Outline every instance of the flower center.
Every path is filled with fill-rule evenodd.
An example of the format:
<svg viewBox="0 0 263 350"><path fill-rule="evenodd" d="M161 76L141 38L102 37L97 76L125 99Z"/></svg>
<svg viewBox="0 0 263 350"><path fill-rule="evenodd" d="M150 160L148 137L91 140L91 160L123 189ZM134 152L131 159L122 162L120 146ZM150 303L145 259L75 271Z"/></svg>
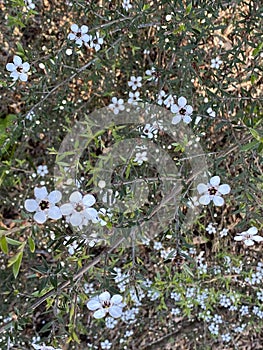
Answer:
<svg viewBox="0 0 263 350"><path fill-rule="evenodd" d="M49 201L45 200L42 200L39 204L40 209L43 210L50 208L49 207Z"/></svg>
<svg viewBox="0 0 263 350"><path fill-rule="evenodd" d="M84 210L84 208L83 204L79 203L77 203L75 207L75 210L78 212L80 212Z"/></svg>
<svg viewBox="0 0 263 350"><path fill-rule="evenodd" d="M81 32L77 32L76 35L78 38L81 38L82 34L81 36Z"/></svg>
<svg viewBox="0 0 263 350"><path fill-rule="evenodd" d="M22 73L23 71L23 67L19 66L16 68L16 69L18 73Z"/></svg>
<svg viewBox="0 0 263 350"><path fill-rule="evenodd" d="M103 308L108 308L112 305L111 304L110 300L105 300L105 302L104 300L102 304Z"/></svg>
<svg viewBox="0 0 263 350"><path fill-rule="evenodd" d="M209 194L211 195L215 195L217 193L217 189L214 187L210 187L208 190Z"/></svg>
<svg viewBox="0 0 263 350"><path fill-rule="evenodd" d="M181 108L179 112L181 115L185 115L186 113L186 109L185 108Z"/></svg>

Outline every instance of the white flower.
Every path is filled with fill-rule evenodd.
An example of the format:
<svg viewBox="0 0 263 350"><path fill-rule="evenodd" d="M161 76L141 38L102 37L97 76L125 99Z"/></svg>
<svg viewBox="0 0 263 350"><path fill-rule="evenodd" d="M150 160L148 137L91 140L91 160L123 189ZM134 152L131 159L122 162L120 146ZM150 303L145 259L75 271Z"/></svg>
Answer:
<svg viewBox="0 0 263 350"><path fill-rule="evenodd" d="M111 347L112 343L110 342L108 341L110 340L106 340L103 342L101 342L101 348L107 350L111 349Z"/></svg>
<svg viewBox="0 0 263 350"><path fill-rule="evenodd" d="M133 7L132 6L130 3L130 0L123 0L122 6L126 11L130 11L128 10Z"/></svg>
<svg viewBox="0 0 263 350"><path fill-rule="evenodd" d="M163 247L161 242L155 241L154 242L153 249L157 250L161 250Z"/></svg>
<svg viewBox="0 0 263 350"><path fill-rule="evenodd" d="M128 81L128 86L132 88L132 90L136 90L136 89L141 87L142 85L141 80L142 82L142 78L141 76L135 77L136 76L131 76L130 81Z"/></svg>
<svg viewBox="0 0 263 350"><path fill-rule="evenodd" d="M31 0L24 0L24 2L28 10L32 10L35 9L35 4L31 2L33 1Z"/></svg>
<svg viewBox="0 0 263 350"><path fill-rule="evenodd" d="M227 236L228 232L228 230L229 229L225 228L224 229L220 231L220 237L222 237Z"/></svg>
<svg viewBox="0 0 263 350"><path fill-rule="evenodd" d="M15 55L13 59L13 63L9 63L6 65L6 69L10 72L11 72L10 76L15 82L18 78L22 81L25 82L28 80L28 76L27 72L29 71L30 67L29 63L27 62L22 63L22 59L19 56Z"/></svg>
<svg viewBox="0 0 263 350"><path fill-rule="evenodd" d="M88 30L88 26L84 25L83 25L79 28L80 27L76 24L72 24L71 27L71 31L73 32L68 34L68 39L70 40L74 40L79 47L81 47L83 43L88 43L90 40L90 36L87 34L89 29Z"/></svg>
<svg viewBox="0 0 263 350"><path fill-rule="evenodd" d="M161 90L158 95L157 98L157 103L158 105L162 105L163 104L166 97L166 94L164 90Z"/></svg>
<svg viewBox="0 0 263 350"><path fill-rule="evenodd" d="M33 219L39 224L43 224L48 218L56 220L60 219L62 216L60 209L55 204L61 200L62 196L61 191L54 190L49 195L45 186L40 188L36 187L34 190L35 198L37 199L27 199L25 202L25 209L30 212L35 212Z"/></svg>
<svg viewBox="0 0 263 350"><path fill-rule="evenodd" d="M136 93L130 92L129 93L129 97L128 102L129 104L138 105L138 101L140 101L139 95L140 97L140 92L138 91L134 92Z"/></svg>
<svg viewBox="0 0 263 350"><path fill-rule="evenodd" d="M141 137L143 138L147 137L147 138L151 139L158 134L158 130L155 126L150 124L146 124L143 129L142 132L142 133Z"/></svg>
<svg viewBox="0 0 263 350"><path fill-rule="evenodd" d="M219 69L220 65L223 63L222 60L221 61L218 55L215 59L211 59L211 68Z"/></svg>
<svg viewBox="0 0 263 350"><path fill-rule="evenodd" d="M170 108L173 104L174 106L174 97L171 95L169 95L164 101L164 105L168 108Z"/></svg>
<svg viewBox="0 0 263 350"><path fill-rule="evenodd" d="M97 201L93 195L89 194L82 196L81 192L75 191L70 195L69 200L70 202L62 205L60 208L63 215L66 216L66 220L72 225L81 227L91 221L94 223L98 222L98 214L97 210L90 207Z"/></svg>
<svg viewBox="0 0 263 350"><path fill-rule="evenodd" d="M96 32L96 35L94 37L90 36L90 47L95 49L96 52L100 50L101 48L102 43L103 45L103 39L104 38L100 37L99 32Z"/></svg>
<svg viewBox="0 0 263 350"><path fill-rule="evenodd" d="M229 193L231 189L229 185L225 184L219 185L220 183L220 177L218 176L213 176L207 185L202 183L197 186L197 189L198 193L202 195L199 199L199 203L204 205L208 205L211 200L217 206L223 206L224 204L224 200L221 196Z"/></svg>
<svg viewBox="0 0 263 350"><path fill-rule="evenodd" d="M208 234L215 234L216 232L216 228L215 228L213 223L209 223L207 227L206 228L206 232L207 230Z"/></svg>
<svg viewBox="0 0 263 350"><path fill-rule="evenodd" d="M103 318L108 313L114 318L119 318L122 314L122 309L126 305L122 303L122 296L118 294L111 297L110 293L107 290L99 295L91 299L87 304L88 309L92 311L95 311L93 316L97 319Z"/></svg>
<svg viewBox="0 0 263 350"><path fill-rule="evenodd" d="M174 113L175 113L175 115L172 120L172 124L178 124L183 118L183 122L187 124L188 124L192 121L191 117L190 117L193 111L193 110L192 106L188 105L187 106L187 102L186 98L181 96L178 100L178 104L173 104L171 107L171 112Z"/></svg>
<svg viewBox="0 0 263 350"><path fill-rule="evenodd" d="M39 165L37 168L37 174L38 174L43 177L49 172L46 165Z"/></svg>
<svg viewBox="0 0 263 350"><path fill-rule="evenodd" d="M41 345L35 344L31 344L34 349L37 350L63 350L60 348L55 348L51 346L46 346L45 344Z"/></svg>
<svg viewBox="0 0 263 350"><path fill-rule="evenodd" d="M248 230L238 234L238 235L234 237L234 240L237 241L243 241L246 246L250 246L254 245L254 242L261 242L263 241L263 237L257 235L258 231L256 227L252 226L254 227L249 228Z"/></svg>
<svg viewBox="0 0 263 350"><path fill-rule="evenodd" d="M123 99L119 99L119 100L115 97L112 98L112 103L108 106L113 112L116 116L120 111L123 111L125 109L124 104L124 103Z"/></svg>
<svg viewBox="0 0 263 350"><path fill-rule="evenodd" d="M138 162L138 165L142 165L143 162L148 160L147 153L145 150L144 152L140 152L136 153L136 156L134 160L137 164Z"/></svg>
<svg viewBox="0 0 263 350"><path fill-rule="evenodd" d="M210 117L215 118L216 116L215 111L213 111L211 107L209 107L206 112L208 113Z"/></svg>
<svg viewBox="0 0 263 350"><path fill-rule="evenodd" d="M149 70L145 70L147 71L145 73L148 78L147 80L149 81L153 81L152 80L156 82L158 81L158 75L156 71L156 69L157 68L153 67Z"/></svg>
<svg viewBox="0 0 263 350"><path fill-rule="evenodd" d="M112 218L113 214L111 214L110 209L106 210L105 208L100 208L98 212L98 220L101 226L105 226L109 220L110 219Z"/></svg>

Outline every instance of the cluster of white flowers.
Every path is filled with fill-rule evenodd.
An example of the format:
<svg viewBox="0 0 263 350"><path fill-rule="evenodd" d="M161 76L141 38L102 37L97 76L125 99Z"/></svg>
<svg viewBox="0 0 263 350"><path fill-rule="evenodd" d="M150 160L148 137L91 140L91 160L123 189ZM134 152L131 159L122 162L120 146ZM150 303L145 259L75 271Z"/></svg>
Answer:
<svg viewBox="0 0 263 350"><path fill-rule="evenodd" d="M94 36L88 34L89 30L88 26L84 25L80 27L76 24L75 23L71 25L71 33L68 34L68 39L75 42L77 46L81 47L83 44L91 48L95 49L96 52L100 50L104 40L100 36L99 32L96 32Z"/></svg>

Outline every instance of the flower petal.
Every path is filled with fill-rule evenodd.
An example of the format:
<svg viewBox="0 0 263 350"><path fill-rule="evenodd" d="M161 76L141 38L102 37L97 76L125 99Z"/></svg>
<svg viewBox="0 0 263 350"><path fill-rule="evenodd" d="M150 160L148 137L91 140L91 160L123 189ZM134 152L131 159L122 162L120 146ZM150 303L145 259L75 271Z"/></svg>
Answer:
<svg viewBox="0 0 263 350"><path fill-rule="evenodd" d="M98 297L95 297L93 298L86 304L89 310L94 311L100 308L101 308L101 304Z"/></svg>
<svg viewBox="0 0 263 350"><path fill-rule="evenodd" d="M244 239L244 244L247 246L253 246L254 245L254 241L251 239L246 239L245 241Z"/></svg>
<svg viewBox="0 0 263 350"><path fill-rule="evenodd" d="M12 63L8 63L6 66L6 69L11 72L15 70L16 70L16 66Z"/></svg>
<svg viewBox="0 0 263 350"><path fill-rule="evenodd" d="M218 176L213 176L210 180L210 184L213 186L218 186L220 183L220 177Z"/></svg>
<svg viewBox="0 0 263 350"><path fill-rule="evenodd" d="M60 208L56 206L54 206L50 208L48 212L48 217L51 219L57 220L61 218L62 218L62 214Z"/></svg>
<svg viewBox="0 0 263 350"><path fill-rule="evenodd" d="M65 203L67 204L63 204L60 208L62 214L66 216L69 215L70 215L74 212L74 208L71 203Z"/></svg>
<svg viewBox="0 0 263 350"><path fill-rule="evenodd" d="M62 197L62 195L60 191L56 190L52 191L48 196L49 197L47 197L50 202L54 204L60 201Z"/></svg>
<svg viewBox="0 0 263 350"><path fill-rule="evenodd" d="M89 194L88 194L84 196L83 199L83 204L87 207L91 207L96 201L95 197L93 195Z"/></svg>
<svg viewBox="0 0 263 350"><path fill-rule="evenodd" d="M121 295L117 294L118 295L113 295L112 299L111 297L111 302L115 304L118 304L122 302L123 297Z"/></svg>
<svg viewBox="0 0 263 350"><path fill-rule="evenodd" d="M192 118L188 115L184 116L183 119L184 123L189 124L192 120Z"/></svg>
<svg viewBox="0 0 263 350"><path fill-rule="evenodd" d="M26 210L29 212L33 212L37 210L38 206L38 204L36 200L32 199L28 199L26 200L24 205Z"/></svg>
<svg viewBox="0 0 263 350"><path fill-rule="evenodd" d="M258 233L258 229L257 228L253 226L254 227L252 227L247 230L248 234L252 235L256 235Z"/></svg>
<svg viewBox="0 0 263 350"><path fill-rule="evenodd" d="M244 239L242 235L237 235L239 236L235 236L234 239L236 241L242 241Z"/></svg>
<svg viewBox="0 0 263 350"><path fill-rule="evenodd" d="M180 109L176 104L173 104L170 109L172 113L178 113Z"/></svg>
<svg viewBox="0 0 263 350"><path fill-rule="evenodd" d="M208 195L204 195L199 198L199 203L203 205L208 205L210 202L210 196Z"/></svg>
<svg viewBox="0 0 263 350"><path fill-rule="evenodd" d="M70 27L73 32L78 32L79 28L77 24L72 24L71 27Z"/></svg>
<svg viewBox="0 0 263 350"><path fill-rule="evenodd" d="M82 199L82 194L80 192L76 191L72 193L69 198L70 202L75 203L77 203L81 201Z"/></svg>
<svg viewBox="0 0 263 350"><path fill-rule="evenodd" d="M19 56L15 55L13 59L14 64L17 66L18 66L22 65L22 60Z"/></svg>
<svg viewBox="0 0 263 350"><path fill-rule="evenodd" d="M40 188L38 187L37 186L34 190L34 192L36 199L40 199L41 200L47 198L48 194L48 192L45 186Z"/></svg>
<svg viewBox="0 0 263 350"><path fill-rule="evenodd" d="M28 62L23 63L22 65L24 72L28 72L30 68L30 66Z"/></svg>
<svg viewBox="0 0 263 350"><path fill-rule="evenodd" d="M109 292L107 291L104 292L99 295L99 300L102 301L109 301L111 297Z"/></svg>
<svg viewBox="0 0 263 350"><path fill-rule="evenodd" d="M202 183L200 184L198 184L197 189L198 193L200 194L207 193L208 189L208 186Z"/></svg>
<svg viewBox="0 0 263 350"><path fill-rule="evenodd" d="M257 242L262 242L263 241L263 237L259 236L260 235L255 235L254 237L253 235L253 240Z"/></svg>
<svg viewBox="0 0 263 350"><path fill-rule="evenodd" d="M95 312L93 316L95 317L93 318L99 319L105 317L106 313L106 311L102 308L96 311Z"/></svg>
<svg viewBox="0 0 263 350"><path fill-rule="evenodd" d="M87 33L89 29L88 26L84 25L82 25L80 29L82 34L86 34Z"/></svg>
<svg viewBox="0 0 263 350"><path fill-rule="evenodd" d="M112 306L109 309L109 313L113 318L117 318L121 317L122 313L122 308L118 306L114 306L116 305Z"/></svg>
<svg viewBox="0 0 263 350"><path fill-rule="evenodd" d="M224 195L229 193L231 189L229 185L227 184L222 184L224 185L220 185L218 188L218 191L222 194Z"/></svg>
<svg viewBox="0 0 263 350"><path fill-rule="evenodd" d="M28 79L28 75L24 73L21 73L19 77L21 81L26 82Z"/></svg>
<svg viewBox="0 0 263 350"><path fill-rule="evenodd" d="M74 226L79 226L82 222L82 218L83 220L82 214L81 214L77 212L75 213L73 213L70 217L70 223Z"/></svg>
<svg viewBox="0 0 263 350"><path fill-rule="evenodd" d="M216 206L223 206L224 204L224 199L222 197L214 195L216 196L213 197L213 201Z"/></svg>
<svg viewBox="0 0 263 350"><path fill-rule="evenodd" d="M178 114L174 116L172 120L172 124L174 124L174 125L179 123L180 122L182 117L180 116L182 115Z"/></svg>
<svg viewBox="0 0 263 350"><path fill-rule="evenodd" d="M87 208L89 209L86 209L84 213L85 213L85 217L89 220L91 220L97 222L98 220L98 213L96 209L92 208Z"/></svg>
<svg viewBox="0 0 263 350"><path fill-rule="evenodd" d="M184 107L187 103L187 101L185 97L182 96L178 98L178 104L180 107Z"/></svg>
<svg viewBox="0 0 263 350"><path fill-rule="evenodd" d="M47 216L46 215L43 211L38 211L40 212L35 213L33 219L34 217L34 219L37 223L42 224L47 220Z"/></svg>

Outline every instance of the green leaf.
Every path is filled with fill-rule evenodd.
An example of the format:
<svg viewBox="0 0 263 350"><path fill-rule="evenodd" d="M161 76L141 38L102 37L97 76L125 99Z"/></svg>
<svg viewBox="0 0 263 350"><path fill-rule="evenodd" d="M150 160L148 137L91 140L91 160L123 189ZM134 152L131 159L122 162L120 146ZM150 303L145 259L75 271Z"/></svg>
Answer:
<svg viewBox="0 0 263 350"><path fill-rule="evenodd" d="M7 241L5 236L2 236L0 239L0 248L2 249L3 253L8 254L8 246Z"/></svg>
<svg viewBox="0 0 263 350"><path fill-rule="evenodd" d="M263 49L263 42L261 43L252 51L252 55L255 56Z"/></svg>
<svg viewBox="0 0 263 350"><path fill-rule="evenodd" d="M29 237L28 240L29 247L31 252L34 253L35 249L35 243L33 239L31 238L33 237Z"/></svg>
<svg viewBox="0 0 263 350"><path fill-rule="evenodd" d="M6 239L9 245L10 244L16 246L20 246L21 244L22 243L18 241L10 238L6 237Z"/></svg>
<svg viewBox="0 0 263 350"><path fill-rule="evenodd" d="M241 151L248 151L254 148L258 145L258 141L255 140L247 144L242 146L241 149Z"/></svg>
<svg viewBox="0 0 263 350"><path fill-rule="evenodd" d="M186 15L187 15L191 12L192 8L192 3L190 3L186 8Z"/></svg>
<svg viewBox="0 0 263 350"><path fill-rule="evenodd" d="M22 260L23 255L23 251L20 251L14 256L10 259L9 258L8 267L12 266L13 272L14 277L16 278L18 275L20 268Z"/></svg>

